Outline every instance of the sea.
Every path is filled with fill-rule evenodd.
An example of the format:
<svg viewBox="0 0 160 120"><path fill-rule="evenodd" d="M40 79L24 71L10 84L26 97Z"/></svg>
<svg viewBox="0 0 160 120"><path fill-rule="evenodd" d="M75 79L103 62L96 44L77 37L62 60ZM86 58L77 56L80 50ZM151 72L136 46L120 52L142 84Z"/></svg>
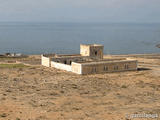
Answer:
<svg viewBox="0 0 160 120"><path fill-rule="evenodd" d="M104 54L139 54L156 53L160 53L160 49L155 46L160 43L160 24L156 23L153 24L149 23L62 23L42 22L44 23L36 22L0 22L0 54L9 53L36 54L52 53L63 54L78 54L80 49L80 44L100 44L104 45Z"/></svg>

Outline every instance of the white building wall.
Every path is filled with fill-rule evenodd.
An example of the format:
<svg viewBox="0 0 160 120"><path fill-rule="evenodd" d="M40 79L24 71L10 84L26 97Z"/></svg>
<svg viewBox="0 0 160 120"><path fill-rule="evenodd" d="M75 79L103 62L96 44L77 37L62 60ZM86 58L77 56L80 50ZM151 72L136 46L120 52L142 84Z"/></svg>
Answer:
<svg viewBox="0 0 160 120"><path fill-rule="evenodd" d="M42 65L47 67L51 67L50 62L50 58L46 57L42 55L41 56L41 63Z"/></svg>
<svg viewBox="0 0 160 120"><path fill-rule="evenodd" d="M72 72L78 74L82 74L82 64L77 63L73 62L72 63Z"/></svg>
<svg viewBox="0 0 160 120"><path fill-rule="evenodd" d="M68 71L72 71L72 67L69 65L64 64L55 62L52 61L51 63L51 67L53 67L59 69Z"/></svg>

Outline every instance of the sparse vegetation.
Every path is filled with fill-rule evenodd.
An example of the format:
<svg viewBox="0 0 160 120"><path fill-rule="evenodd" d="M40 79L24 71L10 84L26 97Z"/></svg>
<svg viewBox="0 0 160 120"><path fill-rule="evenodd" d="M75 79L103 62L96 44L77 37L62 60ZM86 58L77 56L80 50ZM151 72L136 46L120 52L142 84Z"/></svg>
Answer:
<svg viewBox="0 0 160 120"><path fill-rule="evenodd" d="M121 88L127 88L127 86L126 85L122 85Z"/></svg>
<svg viewBox="0 0 160 120"><path fill-rule="evenodd" d="M4 118L5 117L7 117L7 114L6 113L2 113L0 116Z"/></svg>
<svg viewBox="0 0 160 120"><path fill-rule="evenodd" d="M16 120L22 120L20 118L16 118Z"/></svg>
<svg viewBox="0 0 160 120"><path fill-rule="evenodd" d="M0 68L20 68L29 67L23 64L0 64Z"/></svg>

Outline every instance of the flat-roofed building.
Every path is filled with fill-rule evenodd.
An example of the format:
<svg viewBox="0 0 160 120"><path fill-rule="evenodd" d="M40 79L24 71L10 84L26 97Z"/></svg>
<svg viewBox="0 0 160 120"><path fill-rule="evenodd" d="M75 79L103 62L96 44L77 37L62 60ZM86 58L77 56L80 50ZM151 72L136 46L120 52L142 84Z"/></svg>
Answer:
<svg viewBox="0 0 160 120"><path fill-rule="evenodd" d="M48 67L53 67L59 69L68 71L79 74L89 74L102 73L113 72L128 71L133 70L137 70L137 65L138 61L136 60L120 58L122 59L103 59L103 51L104 47L103 45L91 44L83 45L81 43L80 48L80 54L63 55L51 54L46 54L41 56L42 58L42 65Z"/></svg>

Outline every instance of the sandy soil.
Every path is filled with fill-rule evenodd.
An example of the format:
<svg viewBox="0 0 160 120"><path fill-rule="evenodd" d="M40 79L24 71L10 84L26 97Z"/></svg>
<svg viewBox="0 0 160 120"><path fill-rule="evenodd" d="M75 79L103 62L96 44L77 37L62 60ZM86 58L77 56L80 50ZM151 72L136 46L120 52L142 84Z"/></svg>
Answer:
<svg viewBox="0 0 160 120"><path fill-rule="evenodd" d="M152 114L160 114L160 55L126 55L139 60L139 70L137 71L111 73L90 75L86 75L82 76L52 68L47 68L39 65L27 67L10 69L6 68L0 68L0 120L130 120L130 118L125 118L126 115L145 113ZM33 61L39 60L40 55L39 57L32 57ZM123 57L121 56L113 56L116 57ZM155 120L160 119L160 115L157 119ZM140 120L147 120L141 118Z"/></svg>

